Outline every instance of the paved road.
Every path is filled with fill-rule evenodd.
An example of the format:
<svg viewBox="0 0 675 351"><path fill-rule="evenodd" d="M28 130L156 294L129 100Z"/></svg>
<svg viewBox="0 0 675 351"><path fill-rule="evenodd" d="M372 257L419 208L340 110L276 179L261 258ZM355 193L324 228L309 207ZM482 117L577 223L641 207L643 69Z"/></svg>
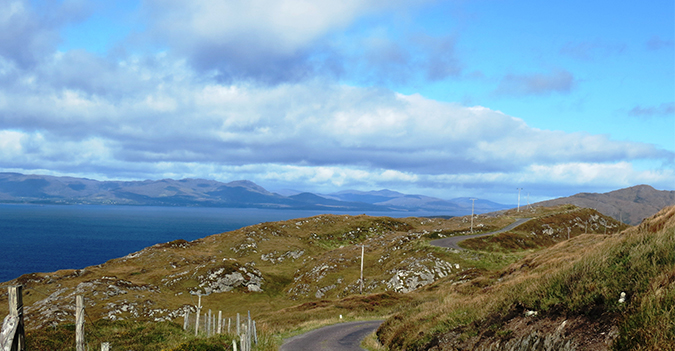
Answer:
<svg viewBox="0 0 675 351"><path fill-rule="evenodd" d="M486 233L467 235L450 237L436 240L430 241L430 244L436 246L450 248L458 250L464 250L458 246L459 241L460 242L467 239L485 236L492 235L504 232L511 230L520 225L532 219L533 218L520 218L513 223L497 231Z"/></svg>
<svg viewBox="0 0 675 351"><path fill-rule="evenodd" d="M357 322L341 323L321 328L287 339L281 347L279 351L362 351L360 344L363 338L378 328L383 322L381 319L374 321L361 321Z"/></svg>

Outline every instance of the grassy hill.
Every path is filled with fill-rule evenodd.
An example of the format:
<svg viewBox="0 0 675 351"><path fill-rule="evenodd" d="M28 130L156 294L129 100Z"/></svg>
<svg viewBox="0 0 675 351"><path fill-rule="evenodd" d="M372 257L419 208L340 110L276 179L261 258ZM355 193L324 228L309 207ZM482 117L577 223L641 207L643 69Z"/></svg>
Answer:
<svg viewBox="0 0 675 351"><path fill-rule="evenodd" d="M49 344L51 350L70 349L75 295L84 295L89 322L88 335L122 345L122 339L145 340L123 345L124 349L143 350L161 350L198 349L195 343L211 343L215 350L227 349L232 336L198 340L181 330L184 311L196 312L197 293L202 294L203 310L222 311L225 318L250 312L258 322L264 342L259 349L274 349L282 337L324 324L353 319L389 318L378 332L378 339L392 350L441 349L509 342L516 344L536 333L543 339L549 330L557 330L564 319L568 325L585 326L592 324L609 340L621 340L621 325L614 322L621 309L632 304L643 285L632 287L629 279L607 285L597 277L588 278L581 274L600 266L601 259L584 258L595 252L606 252L623 240L647 229L631 229L620 234L627 226L594 210L565 205L517 212L508 211L495 216L481 215L474 218L474 227L485 232L505 226L520 217L534 217L531 221L509 232L462 242L468 250L457 251L431 246L427 242L441 237L468 234L470 223L469 217L395 219L384 217L330 215L255 225L189 242L179 241L156 245L118 259L84 269L30 274L3 284L0 293L0 314L7 313L6 285L23 284L26 321L35 350ZM580 286L584 294L571 294L565 277L570 274L593 286ZM358 295L361 245L365 246L364 295ZM613 302L617 288L629 295L629 303L621 305ZM517 325L537 320L543 327L522 335L527 329ZM537 311L537 316L524 316L527 311ZM586 267L573 268L587 260Z"/></svg>
<svg viewBox="0 0 675 351"><path fill-rule="evenodd" d="M637 225L644 219L654 214L665 207L675 205L675 191L657 190L648 185L638 185L631 187L617 190L605 193L580 193L572 196L559 198L534 204L534 206L555 206L565 204L572 204L576 206L595 209L604 214L631 225Z"/></svg>
<svg viewBox="0 0 675 351"><path fill-rule="evenodd" d="M579 235L529 255L501 269L486 273L458 284L442 280L419 291L414 299L422 302L411 308L402 310L387 320L378 332L378 338L392 350L603 350L674 350L675 341L675 207L668 207L636 227L628 229L617 235Z"/></svg>

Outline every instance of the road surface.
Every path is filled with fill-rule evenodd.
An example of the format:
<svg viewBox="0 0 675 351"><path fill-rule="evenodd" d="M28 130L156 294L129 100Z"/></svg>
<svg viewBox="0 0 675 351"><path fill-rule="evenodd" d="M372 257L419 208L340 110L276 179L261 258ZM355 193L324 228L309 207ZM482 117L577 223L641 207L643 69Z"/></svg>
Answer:
<svg viewBox="0 0 675 351"><path fill-rule="evenodd" d="M430 241L430 244L436 246L450 248L458 250L464 250L458 246L458 243L464 240L479 237L485 236L492 235L504 232L509 231L522 224L532 219L530 218L520 218L513 223L497 231L486 233L458 236L451 237Z"/></svg>
<svg viewBox="0 0 675 351"><path fill-rule="evenodd" d="M360 351L365 350L360 347L361 341L369 334L378 328L384 320L376 320L374 321L362 321L336 324L318 329L287 339L281 347L279 351Z"/></svg>

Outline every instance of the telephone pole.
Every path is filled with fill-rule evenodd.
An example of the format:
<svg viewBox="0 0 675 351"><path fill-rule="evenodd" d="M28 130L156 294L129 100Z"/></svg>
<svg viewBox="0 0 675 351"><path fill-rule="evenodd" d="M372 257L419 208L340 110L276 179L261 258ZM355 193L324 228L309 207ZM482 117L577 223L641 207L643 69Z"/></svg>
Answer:
<svg viewBox="0 0 675 351"><path fill-rule="evenodd" d="M362 243L362 247L361 264L360 283L360 294L363 294L363 277L364 259L364 246Z"/></svg>
<svg viewBox="0 0 675 351"><path fill-rule="evenodd" d="M472 207L471 222L471 233L473 233L473 228L474 216L474 212L475 198L473 198L471 199L472 203Z"/></svg>

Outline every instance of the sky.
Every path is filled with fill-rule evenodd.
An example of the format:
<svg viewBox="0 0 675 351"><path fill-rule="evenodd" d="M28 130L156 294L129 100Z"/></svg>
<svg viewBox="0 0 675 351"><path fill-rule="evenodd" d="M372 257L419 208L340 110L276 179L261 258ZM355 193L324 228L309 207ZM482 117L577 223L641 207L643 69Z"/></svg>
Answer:
<svg viewBox="0 0 675 351"><path fill-rule="evenodd" d="M188 0L0 0L0 172L82 177L103 180L126 180L202 178L227 182L246 178L274 192L286 189L326 193L350 189L367 191L385 189L444 198L475 197L503 203L516 203L519 187L533 202L583 192L605 192L646 183L660 190L675 190L675 6L673 1L559 1L457 0L453 1L357 0Z"/></svg>

